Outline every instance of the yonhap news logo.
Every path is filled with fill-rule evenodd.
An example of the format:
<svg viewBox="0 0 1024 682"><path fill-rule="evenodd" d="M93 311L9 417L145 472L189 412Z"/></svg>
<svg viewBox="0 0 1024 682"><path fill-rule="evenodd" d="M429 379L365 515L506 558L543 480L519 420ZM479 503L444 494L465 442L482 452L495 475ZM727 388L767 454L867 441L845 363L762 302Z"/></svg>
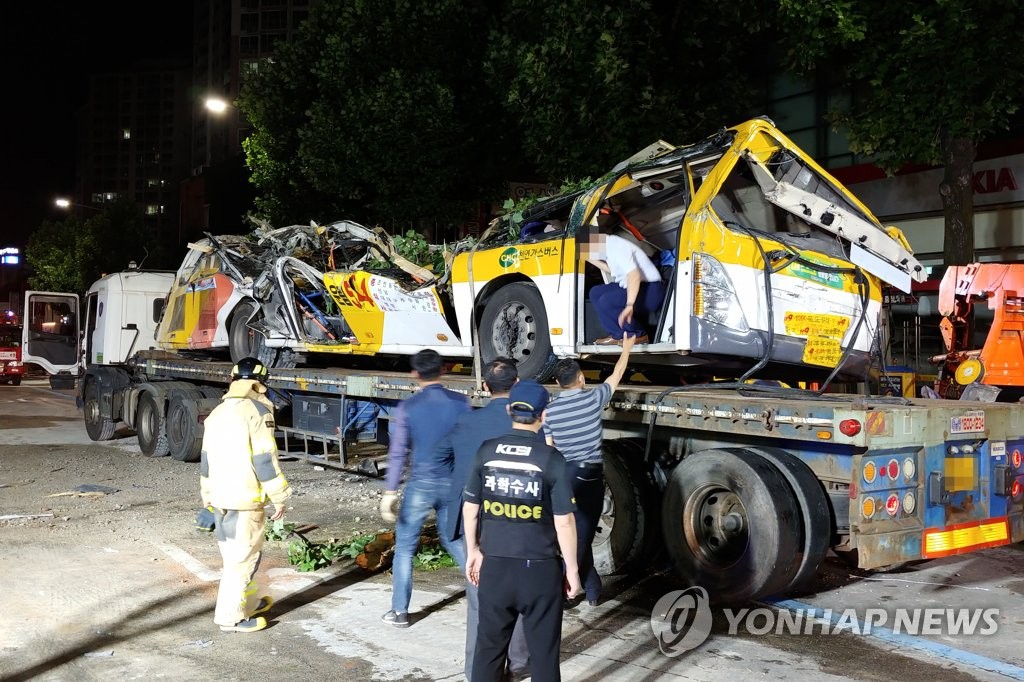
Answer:
<svg viewBox="0 0 1024 682"><path fill-rule="evenodd" d="M684 590L676 590L663 595L656 604L651 615L651 627L662 653L671 658L696 648L708 638L712 627L712 613L707 592L703 587L695 586Z"/></svg>
<svg viewBox="0 0 1024 682"><path fill-rule="evenodd" d="M834 635L842 633L869 635L874 628L898 635L988 636L998 632L1000 619L998 608L919 608L869 609L788 608L781 606L721 610L727 626L722 634L734 636L742 633L757 636L770 635ZM661 652L668 657L674 657L697 648L708 639L712 630L713 615L707 591L703 587L696 586L670 592L659 598L651 613L651 627Z"/></svg>

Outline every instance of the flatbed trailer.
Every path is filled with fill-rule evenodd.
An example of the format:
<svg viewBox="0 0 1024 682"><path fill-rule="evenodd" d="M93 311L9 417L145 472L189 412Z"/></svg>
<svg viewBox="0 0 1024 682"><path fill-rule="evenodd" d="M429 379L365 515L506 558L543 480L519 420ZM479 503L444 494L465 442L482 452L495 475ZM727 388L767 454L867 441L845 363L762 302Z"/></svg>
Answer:
<svg viewBox="0 0 1024 682"><path fill-rule="evenodd" d="M815 393L755 385L654 386L621 384L604 414L606 501L594 551L602 572L628 571L653 552L665 550L683 579L705 588L721 601L738 601L791 591L809 582L829 549L853 558L862 569L876 569L1024 540L1024 405ZM176 452L198 456L202 419L229 380L230 363L190 359L164 351L139 351L124 367L90 366L81 381L88 428L104 433L108 421L123 421L137 431L144 452L171 434ZM318 435L344 434L344 401L378 404L385 410L417 389L410 374L331 368L274 369L268 383L282 402L341 416L341 421ZM475 407L490 400L471 375L444 375L444 385L468 396ZM295 428L282 418L283 436Z"/></svg>

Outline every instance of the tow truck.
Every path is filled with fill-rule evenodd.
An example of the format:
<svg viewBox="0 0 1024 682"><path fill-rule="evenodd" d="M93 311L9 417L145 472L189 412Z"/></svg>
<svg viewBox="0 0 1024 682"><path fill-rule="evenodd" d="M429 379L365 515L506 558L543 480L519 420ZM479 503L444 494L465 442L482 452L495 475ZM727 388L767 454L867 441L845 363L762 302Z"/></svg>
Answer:
<svg viewBox="0 0 1024 682"><path fill-rule="evenodd" d="M641 366L661 358L667 367L712 366L736 379L678 385L622 384L603 414L606 500L594 549L602 573L635 570L651 552L665 550L683 581L704 587L719 602L738 602L800 589L812 579L829 549L853 558L861 569L875 569L1024 541L1024 405L800 391L753 378L768 372L837 376L867 365L880 306L879 279L903 287L923 275L899 232L881 227L866 208L765 121L757 120L692 148L658 148L627 164L591 189L538 207L454 258L448 274L455 307L428 313L465 331L453 346L429 325L427 339L381 298L364 269L341 275L308 270L279 281L272 309L251 298L245 329L265 347L289 352L285 294L331 281L368 285L324 292L342 314L321 316L332 326L344 319L358 344L338 334L317 345L298 338L298 352L314 356L383 355L425 346L466 354L477 338L484 353L527 348L521 373L543 375L549 353L593 357L609 351L588 342L585 295L589 280L567 225L614 229L628 224L672 251L670 298L659 315L651 344L636 354ZM176 287L188 297L191 270L155 274L135 269L101 278L86 293L79 390L87 433L99 442L134 431L143 454L195 462L201 445L204 418L228 384L231 362L227 347L166 348L163 332ZM270 372L282 449L348 467L348 406L353 402L378 406L382 413L416 389L410 376L367 363L361 367L288 361ZM53 342L63 338L65 363L51 362L55 370L75 371L78 336L51 323L57 320L77 321L78 297L41 292L26 293L26 360L58 350ZM207 279L177 319L210 329L226 324L226 300ZM479 406L490 400L476 376L445 375L444 382ZM365 333L396 328L419 342L404 350ZM332 444L319 456L307 443ZM644 203L659 194L665 203Z"/></svg>

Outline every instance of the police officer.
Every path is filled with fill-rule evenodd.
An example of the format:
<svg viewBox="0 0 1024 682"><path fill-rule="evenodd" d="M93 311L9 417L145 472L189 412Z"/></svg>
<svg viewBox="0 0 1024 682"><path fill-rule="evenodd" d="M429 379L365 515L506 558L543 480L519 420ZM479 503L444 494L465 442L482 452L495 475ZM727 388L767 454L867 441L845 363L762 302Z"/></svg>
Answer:
<svg viewBox="0 0 1024 682"><path fill-rule="evenodd" d="M273 520L281 519L285 512L285 502L293 492L279 467L272 402L266 397L267 368L258 359L244 358L232 368L232 382L221 403L206 417L200 464L200 485L203 505L212 509L223 568L213 621L225 631L253 632L266 628L267 620L258 614L268 611L274 601L270 596L257 597L258 587L254 578L264 542L265 505L268 499L274 504Z"/></svg>
<svg viewBox="0 0 1024 682"><path fill-rule="evenodd" d="M530 379L511 387L508 409L513 423L508 434L485 442L479 449L465 488L463 513L468 555L466 577L479 588L479 624L471 679L475 682L499 681L504 671L505 657L517 615L521 613L530 654L531 679L546 682L560 679L559 658L563 596L563 565L558 552L566 564L564 578L570 598L581 591L576 558L576 537L573 517L574 503L563 457L539 435L548 398L547 389Z"/></svg>

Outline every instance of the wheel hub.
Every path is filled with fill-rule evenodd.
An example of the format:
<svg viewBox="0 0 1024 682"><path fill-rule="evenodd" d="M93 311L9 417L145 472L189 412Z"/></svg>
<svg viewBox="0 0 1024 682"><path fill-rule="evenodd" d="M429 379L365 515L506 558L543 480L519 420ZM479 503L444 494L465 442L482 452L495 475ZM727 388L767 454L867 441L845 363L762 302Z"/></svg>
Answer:
<svg viewBox="0 0 1024 682"><path fill-rule="evenodd" d="M711 569L720 569L731 565L740 559L747 547L749 525L746 512L737 494L721 486L709 485L691 494L683 509L683 527L684 535L694 555Z"/></svg>
<svg viewBox="0 0 1024 682"><path fill-rule="evenodd" d="M492 341L495 348L499 353L518 360L530 356L534 349L536 342L537 329L535 317L527 306L517 302L510 302L501 308L497 316L496 321L492 334Z"/></svg>

